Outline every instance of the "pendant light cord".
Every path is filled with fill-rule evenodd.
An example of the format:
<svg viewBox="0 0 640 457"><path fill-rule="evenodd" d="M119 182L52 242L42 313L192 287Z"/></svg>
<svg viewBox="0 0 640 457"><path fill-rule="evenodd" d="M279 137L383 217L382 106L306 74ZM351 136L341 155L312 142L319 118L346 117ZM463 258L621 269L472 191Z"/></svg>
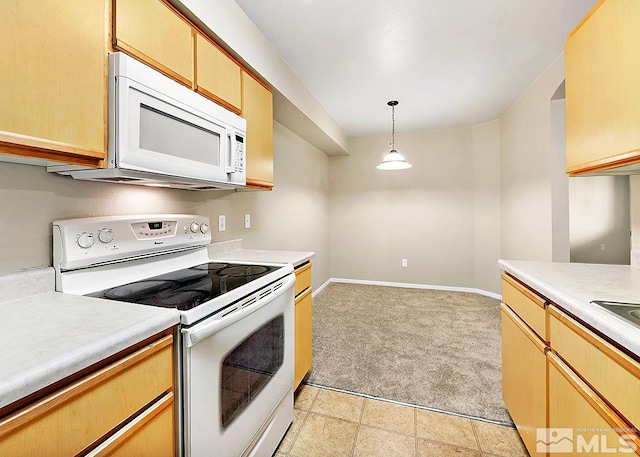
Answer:
<svg viewBox="0 0 640 457"><path fill-rule="evenodd" d="M395 150L395 105L392 105L392 150Z"/></svg>

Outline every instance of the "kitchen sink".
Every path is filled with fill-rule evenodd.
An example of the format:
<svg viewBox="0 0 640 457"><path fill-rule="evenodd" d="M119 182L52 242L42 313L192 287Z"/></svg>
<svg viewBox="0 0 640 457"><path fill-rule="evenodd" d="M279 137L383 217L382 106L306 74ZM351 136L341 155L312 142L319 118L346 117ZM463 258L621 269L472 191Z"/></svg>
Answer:
<svg viewBox="0 0 640 457"><path fill-rule="evenodd" d="M614 313L640 329L640 303L634 303L618 302L598 300L594 300L592 303L596 304Z"/></svg>

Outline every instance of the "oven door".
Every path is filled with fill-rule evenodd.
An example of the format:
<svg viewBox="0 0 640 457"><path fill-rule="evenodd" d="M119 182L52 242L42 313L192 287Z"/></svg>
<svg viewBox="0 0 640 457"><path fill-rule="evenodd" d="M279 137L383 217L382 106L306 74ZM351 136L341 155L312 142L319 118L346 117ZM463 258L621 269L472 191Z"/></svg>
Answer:
<svg viewBox="0 0 640 457"><path fill-rule="evenodd" d="M182 329L183 337L183 379L184 447L185 455L241 456L258 440L263 429L273 418L274 413L285 397L292 394L294 357L293 350L294 338L293 315L294 302L293 285L296 277L292 274L255 294L257 300L243 307L232 307L233 311L224 310L219 313L189 328ZM287 428L293 418L292 405ZM272 289L268 295L264 296L266 289Z"/></svg>

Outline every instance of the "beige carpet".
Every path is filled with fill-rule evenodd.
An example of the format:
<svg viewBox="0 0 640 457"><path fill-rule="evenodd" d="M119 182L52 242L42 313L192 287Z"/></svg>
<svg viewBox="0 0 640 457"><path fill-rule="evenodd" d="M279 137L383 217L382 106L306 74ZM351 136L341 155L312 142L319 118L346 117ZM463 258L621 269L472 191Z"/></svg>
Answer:
<svg viewBox="0 0 640 457"><path fill-rule="evenodd" d="M313 367L306 382L368 395L505 423L512 423L501 397L501 346L499 301L482 295L467 293L336 283L331 283L314 298L313 319L313 342L314 354Z"/></svg>

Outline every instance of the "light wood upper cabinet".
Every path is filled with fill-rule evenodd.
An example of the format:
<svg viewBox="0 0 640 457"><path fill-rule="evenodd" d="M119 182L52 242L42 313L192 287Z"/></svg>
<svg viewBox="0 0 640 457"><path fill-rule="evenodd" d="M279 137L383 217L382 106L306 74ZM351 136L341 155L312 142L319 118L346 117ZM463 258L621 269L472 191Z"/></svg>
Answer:
<svg viewBox="0 0 640 457"><path fill-rule="evenodd" d="M105 3L101 1L57 0L0 1L2 51L0 54L0 154L9 154L19 161L21 157L97 166L106 155L106 48Z"/></svg>
<svg viewBox="0 0 640 457"><path fill-rule="evenodd" d="M246 166L247 186L270 189L273 185L273 100L271 91L266 88L249 74L242 71L242 108L241 115L247 120Z"/></svg>
<svg viewBox="0 0 640 457"><path fill-rule="evenodd" d="M187 86L192 87L193 81L193 28L186 21L164 2L160 0L114 0L113 23L114 30L113 37L113 44L115 48L125 51L138 59L158 69Z"/></svg>
<svg viewBox="0 0 640 457"><path fill-rule="evenodd" d="M566 86L566 146L567 172L571 175L605 171L613 167L626 166L640 163L640 85L637 78L640 73L640 3L636 0L601 0L569 36L565 48Z"/></svg>
<svg viewBox="0 0 640 457"><path fill-rule="evenodd" d="M196 33L196 90L201 93L217 101L224 106L238 114L241 110L241 67L216 45L199 33Z"/></svg>

